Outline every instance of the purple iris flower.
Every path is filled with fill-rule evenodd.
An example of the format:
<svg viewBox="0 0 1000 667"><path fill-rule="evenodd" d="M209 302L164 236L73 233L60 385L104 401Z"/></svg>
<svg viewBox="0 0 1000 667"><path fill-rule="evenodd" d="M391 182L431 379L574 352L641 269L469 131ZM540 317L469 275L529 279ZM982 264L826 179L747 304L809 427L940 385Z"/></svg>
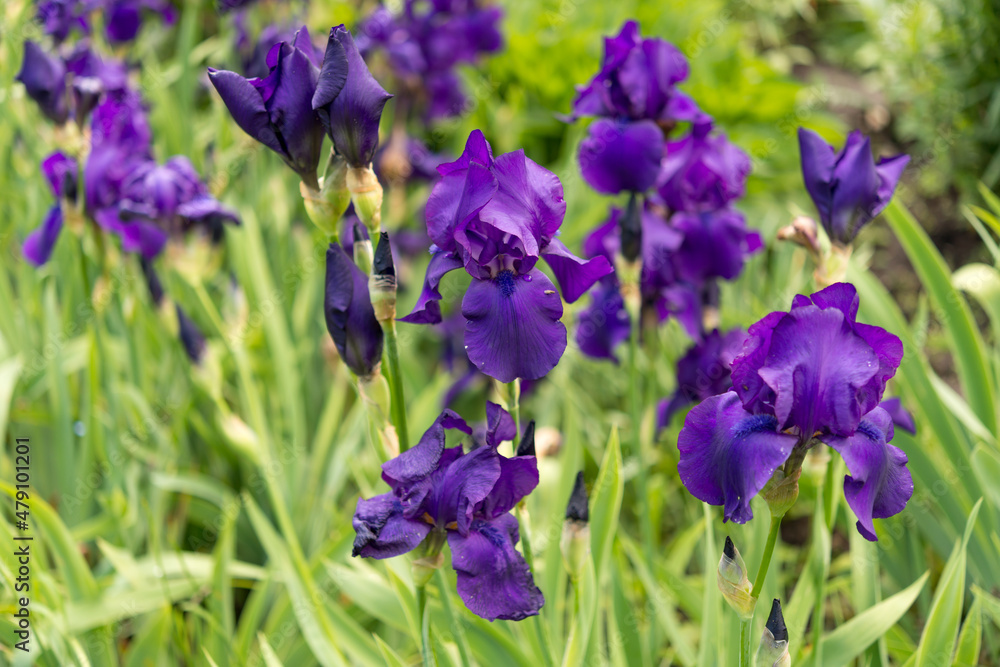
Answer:
<svg viewBox="0 0 1000 667"><path fill-rule="evenodd" d="M566 331L560 320L563 311L562 302L553 284L535 265L540 257L548 261L567 301L573 302L613 268L604 256L585 261L573 255L556 237L565 213L562 186L556 176L524 156L523 149L495 158L481 131L471 133L462 156L457 161L439 166L441 180L434 186L426 206L427 230L434 244L422 293L412 313L401 320L414 323L436 323L441 321L439 284L445 273L463 267L474 278L463 299L462 312L466 320L465 344L471 361L486 374L502 382L542 377L556 365L566 347Z"/></svg>
<svg viewBox="0 0 1000 667"><path fill-rule="evenodd" d="M796 295L789 312L774 312L751 326L742 353L732 364L733 387L749 412L776 416L781 430L796 428L801 437L807 439L818 432L847 438L855 432L862 417L878 406L888 380L894 375L903 355L902 343L897 337L878 327L856 322L859 300L855 288L847 283L837 283L808 297Z"/></svg>
<svg viewBox="0 0 1000 667"><path fill-rule="evenodd" d="M750 159L739 147L728 141L724 135L711 136L712 120L705 115L700 121L693 124L691 133L678 140L669 142L659 175L657 186L658 193L667 207L673 211L697 212L712 211L724 208L744 194L746 181L751 169Z"/></svg>
<svg viewBox="0 0 1000 667"><path fill-rule="evenodd" d="M325 302L324 310L327 327L341 358L357 377L367 377L376 372L382 357L383 343L383 331L374 313L368 286L368 278L347 255L339 244L333 242L327 251Z"/></svg>
<svg viewBox="0 0 1000 667"><path fill-rule="evenodd" d="M40 266L46 263L50 257L63 226L62 201L67 200L71 202L75 200L77 195L77 163L62 152L55 152L47 157L41 164L42 170L57 201L46 215L41 225L27 236L22 247L22 252L26 259L36 266Z"/></svg>
<svg viewBox="0 0 1000 667"><path fill-rule="evenodd" d="M91 148L84 169L84 190L86 209L101 226L110 230L116 230L120 223L118 219L118 204L122 197L124 184L138 167L152 159L151 144L151 134L145 109L137 92L126 89L110 92L93 112L91 123Z"/></svg>
<svg viewBox="0 0 1000 667"><path fill-rule="evenodd" d="M277 153L312 189L318 189L317 169L323 140L323 127L312 106L313 96L316 92L320 74L319 57L310 40L308 30L304 27L296 33L292 43L282 42L273 46L267 56L268 76L261 78L245 78L234 72L209 68L209 77L236 122L247 134Z"/></svg>
<svg viewBox="0 0 1000 667"><path fill-rule="evenodd" d="M293 26L270 24L263 28L255 43L251 41L251 37L246 31L242 21L239 21L238 28L237 50L240 52L244 75L249 78L266 78L271 71L266 58L273 47L281 42L294 43L296 30ZM236 18L245 18L245 13L239 13Z"/></svg>
<svg viewBox="0 0 1000 667"><path fill-rule="evenodd" d="M149 160L138 166L123 183L116 221L112 223L109 215L104 222L120 235L126 251L141 253L147 259L159 255L170 236L180 236L197 227L214 242L222 240L224 223L240 224L236 213L224 206L212 197L189 160L183 156L174 156L161 165Z"/></svg>
<svg viewBox="0 0 1000 667"><path fill-rule="evenodd" d="M598 192L611 195L626 191L641 193L653 186L660 171L663 154L663 132L657 124L650 120L627 122L603 118L592 123L588 129L588 135L580 143L578 154L579 163L584 180Z"/></svg>
<svg viewBox="0 0 1000 667"><path fill-rule="evenodd" d="M87 17L89 10L88 4L80 0L41 0L37 5L37 17L42 24L44 32L52 37L57 44L63 42L73 30L78 30L85 35L90 33L90 27Z"/></svg>
<svg viewBox="0 0 1000 667"><path fill-rule="evenodd" d="M371 74L355 43L350 31L341 25L331 29L322 68L312 101L312 106L333 142L337 152L342 155L352 167L365 167L371 163L378 145L378 130L384 104L393 96L384 90Z"/></svg>
<svg viewBox="0 0 1000 667"><path fill-rule="evenodd" d="M740 329L732 330L724 334L715 329L704 336L702 340L694 344L677 363L677 389L671 398L660 403L658 410L658 429L666 428L675 413L685 406L729 391L732 387L731 374L731 363L739 354L747 333Z"/></svg>
<svg viewBox="0 0 1000 667"><path fill-rule="evenodd" d="M844 245L851 244L859 231L888 205L901 175L910 158L905 154L874 161L869 139L856 130L850 133L842 150L838 152L817 134L804 128L800 128L798 133L804 183L818 211L821 223L832 241Z"/></svg>
<svg viewBox="0 0 1000 667"><path fill-rule="evenodd" d="M723 209L698 213L678 212L672 216L670 222L672 228L683 235L683 241L672 257L674 270L679 279L695 285L716 279L732 280L739 275L748 256L759 251L763 246L759 232L747 228L743 215L734 209Z"/></svg>
<svg viewBox="0 0 1000 667"><path fill-rule="evenodd" d="M480 7L472 0L426 2L407 0L398 16L383 7L376 9L362 24L357 37L358 46L364 54L376 49L384 50L394 73L403 84L402 89L415 102L422 104L425 117L429 120L459 115L468 102L455 68L460 63L476 64L480 54L500 50L503 41L499 28L502 11L495 7Z"/></svg>
<svg viewBox="0 0 1000 667"><path fill-rule="evenodd" d="M617 364L618 359L614 352L615 348L628 339L630 331L630 319L616 281L609 276L599 282L598 287L591 291L592 304L582 311L578 317L578 325L576 335L576 342L581 351L587 356L598 359L608 359Z"/></svg>
<svg viewBox="0 0 1000 667"><path fill-rule="evenodd" d="M352 555L382 559L412 551L426 541L440 548L445 538L452 552L452 565L458 574L457 592L470 610L485 619L520 620L538 613L545 599L535 584L529 567L515 546L519 539L518 521L510 512L539 482L536 457L530 456L502 457L492 442L465 453L461 445L447 449L444 430L453 428L471 435L471 430L460 415L445 409L416 446L382 465L382 477L392 491L367 499L359 499L353 521L356 534ZM499 422L500 406L487 406Z"/></svg>
<svg viewBox="0 0 1000 667"><path fill-rule="evenodd" d="M605 55L600 70L588 85L579 87L577 96L573 103L573 117L590 116L636 120L651 120L669 128L675 121L694 121L701 113L693 100L678 90L675 86L687 78L689 70L687 60L675 46L661 39L641 37L638 24L630 20L624 24L618 36L605 39Z"/></svg>
<svg viewBox="0 0 1000 667"><path fill-rule="evenodd" d="M48 55L36 42L26 40L24 44L24 56L20 72L15 79L23 84L29 97L36 102L44 115L59 125L65 123L70 113L68 101L66 81L66 65L60 57Z"/></svg>
<svg viewBox="0 0 1000 667"><path fill-rule="evenodd" d="M886 411L891 417L894 427L902 429L911 434L916 434L916 426L913 416L905 408L902 404L901 399L897 397L891 397L883 400L878 406Z"/></svg>
<svg viewBox="0 0 1000 667"><path fill-rule="evenodd" d="M172 5L166 0L105 0L99 3L105 15L106 31L109 40L113 43L123 43L135 39L142 25L144 11L150 11L158 13L167 24L173 24L176 19L176 14Z"/></svg>

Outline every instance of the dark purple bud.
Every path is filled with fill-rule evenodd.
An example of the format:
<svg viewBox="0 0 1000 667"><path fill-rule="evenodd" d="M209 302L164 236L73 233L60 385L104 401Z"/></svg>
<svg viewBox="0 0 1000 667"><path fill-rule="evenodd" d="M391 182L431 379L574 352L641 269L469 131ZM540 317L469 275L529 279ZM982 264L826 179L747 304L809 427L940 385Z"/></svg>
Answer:
<svg viewBox="0 0 1000 667"><path fill-rule="evenodd" d="M585 523L589 522L589 500L585 483L583 471L579 471L575 479L574 486L567 506L566 515L566 519Z"/></svg>
<svg viewBox="0 0 1000 667"><path fill-rule="evenodd" d="M59 125L65 123L69 116L66 80L66 68L60 57L48 55L36 42L28 40L24 42L24 56L20 72L15 79L23 84L29 97L36 102L44 115Z"/></svg>
<svg viewBox="0 0 1000 667"><path fill-rule="evenodd" d="M633 192L630 196L624 215L619 219L621 242L621 252L624 259L629 262L634 262L641 256L642 248L642 226L641 213L637 195Z"/></svg>
<svg viewBox="0 0 1000 667"><path fill-rule="evenodd" d="M390 277L395 278L395 269L389 239L388 232L382 231L379 235L379 241L374 253L373 266L373 275L383 277Z"/></svg>
<svg viewBox="0 0 1000 667"><path fill-rule="evenodd" d="M179 329L178 334L187 355L192 362L196 364L200 364L204 354L206 343L205 337L197 326L178 305L176 308Z"/></svg>
<svg viewBox="0 0 1000 667"><path fill-rule="evenodd" d="M144 257L140 256L140 265L154 305L158 307L162 304L165 294L163 287L152 261Z"/></svg>
<svg viewBox="0 0 1000 667"><path fill-rule="evenodd" d="M342 155L353 168L365 167L371 163L378 145L378 129L384 105L392 96L381 87L371 74L355 44L352 35L344 26L340 25L332 29L322 67L312 102L312 106L332 140L337 152Z"/></svg>
<svg viewBox="0 0 1000 667"><path fill-rule="evenodd" d="M104 8L106 24L105 28L109 41L113 43L122 43L134 40L142 26L143 16L143 11L153 11L159 13L166 24L171 24L177 19L173 6L165 0L111 0Z"/></svg>
<svg viewBox="0 0 1000 667"><path fill-rule="evenodd" d="M735 547L729 535L727 535L724 546L724 554L727 558L731 559L735 559Z"/></svg>
<svg viewBox="0 0 1000 667"><path fill-rule="evenodd" d="M249 135L279 154L290 167L313 189L319 190L316 174L323 140L323 127L312 107L312 101L319 78L319 70L314 61L316 55L307 31L304 27L296 33L293 43L282 42L275 45L268 54L269 74L264 78L247 79L233 72L209 68L209 76L237 124Z"/></svg>
<svg viewBox="0 0 1000 667"><path fill-rule="evenodd" d="M888 205L898 182L910 158L906 154L874 161L869 139L856 130L850 133L842 150L838 152L817 134L804 128L800 128L798 133L804 184L818 211L821 223L832 241L842 245L850 245L859 231Z"/></svg>
<svg viewBox="0 0 1000 667"><path fill-rule="evenodd" d="M788 634L782 612L780 603L778 599L774 599L770 613L766 622L765 626L771 633L775 642L788 641Z"/></svg>
<svg viewBox="0 0 1000 667"><path fill-rule="evenodd" d="M354 374L361 378L371 375L381 361L383 346L383 331L375 315L368 289L368 278L345 253L339 244L333 243L327 251L327 262L325 300L325 315L327 327L341 357Z"/></svg>
<svg viewBox="0 0 1000 667"><path fill-rule="evenodd" d="M535 443L535 421L532 420L528 422L516 451L516 456L536 456Z"/></svg>

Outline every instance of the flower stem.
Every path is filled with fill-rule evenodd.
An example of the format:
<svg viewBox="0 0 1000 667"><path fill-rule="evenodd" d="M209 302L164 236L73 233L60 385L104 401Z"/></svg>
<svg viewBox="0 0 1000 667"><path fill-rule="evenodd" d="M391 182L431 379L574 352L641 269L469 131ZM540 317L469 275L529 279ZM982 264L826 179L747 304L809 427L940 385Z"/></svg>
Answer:
<svg viewBox="0 0 1000 667"><path fill-rule="evenodd" d="M467 642L463 625L461 619L455 616L451 603L450 596L450 589L447 578L442 569L438 568L436 575L440 591L442 606L449 625L452 629L454 638L459 651L461 663L463 667L470 667L472 664L471 654Z"/></svg>
<svg viewBox="0 0 1000 667"><path fill-rule="evenodd" d="M509 413L514 421L516 430L515 439L513 443L514 449L516 450L520 433L520 414L519 407L520 379L518 378L507 384L509 399Z"/></svg>
<svg viewBox="0 0 1000 667"><path fill-rule="evenodd" d="M751 663L750 653L751 647L750 636L752 631L753 617L741 621L740 632L740 656L739 663L740 667L750 667Z"/></svg>
<svg viewBox="0 0 1000 667"><path fill-rule="evenodd" d="M641 434L642 409L640 385L640 376L638 366L639 330L638 310L633 318L629 341L629 371L628 398L630 405L632 421L632 450L639 462L637 478L640 498L640 507L646 507L648 491L648 470L643 457ZM639 511L642 541L645 555L648 563L654 563L653 534L652 514L648 511Z"/></svg>
<svg viewBox="0 0 1000 667"><path fill-rule="evenodd" d="M765 549L751 593L751 597L755 600L758 598L766 578L780 528L781 518L772 516L771 519L770 527Z"/></svg>
<svg viewBox="0 0 1000 667"><path fill-rule="evenodd" d="M424 667L432 667L436 664L434 658L430 642L430 617L426 607L426 591L425 586L418 586L416 592L418 611L421 627L422 658Z"/></svg>
<svg viewBox="0 0 1000 667"><path fill-rule="evenodd" d="M399 442L400 453L407 451L409 447L409 443L406 416L406 408L400 368L399 362L398 341L395 319L389 319L383 325L386 343L385 352L385 357L387 365L387 378L389 383L391 400L391 419L396 429Z"/></svg>

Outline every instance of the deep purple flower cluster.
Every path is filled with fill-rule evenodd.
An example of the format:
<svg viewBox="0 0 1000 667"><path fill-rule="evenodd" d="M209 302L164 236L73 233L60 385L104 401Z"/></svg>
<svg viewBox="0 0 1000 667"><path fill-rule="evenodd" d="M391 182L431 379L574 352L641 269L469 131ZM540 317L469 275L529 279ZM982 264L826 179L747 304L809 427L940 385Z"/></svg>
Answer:
<svg viewBox="0 0 1000 667"><path fill-rule="evenodd" d="M502 37L498 27L503 12L497 7L480 7L476 0L405 0L401 13L396 15L384 7L379 7L362 23L357 42L364 53L378 49L386 52L390 64L408 100L413 106L422 107L428 119L458 116L466 106L466 96L455 67L462 63L475 64L482 53L496 52L502 45Z"/></svg>
<svg viewBox="0 0 1000 667"><path fill-rule="evenodd" d="M789 312L774 312L750 327L740 355L732 362L733 390L706 399L689 413L679 437L680 462L678 468L683 483L693 495L706 502L724 506L724 519L744 523L753 516L749 501L761 491L796 449L810 448L819 440L841 453L850 471L844 482L845 499L858 518L857 529L867 539L876 540L873 519L889 517L901 511L914 492L905 453L890 444L893 436L893 416L880 405L887 381L893 376L904 354L900 339L880 328L856 322L859 300L854 286L840 282L808 297L796 296Z"/></svg>
<svg viewBox="0 0 1000 667"><path fill-rule="evenodd" d="M842 150L838 152L815 133L800 127L798 132L802 169L805 186L817 209L821 223L832 242L844 246L850 245L860 230L886 207L891 199L897 184L910 158L905 154L874 161L869 139L856 130L850 133Z"/></svg>
<svg viewBox="0 0 1000 667"><path fill-rule="evenodd" d="M145 14L152 12L160 15L166 23L171 24L177 19L175 11L169 0L40 0L37 4L37 18L42 23L45 33L50 35L57 43L66 40L72 32L78 32L83 35L89 35L91 31L90 16L97 11L103 15L106 38L113 43L121 43L133 40L139 34Z"/></svg>
<svg viewBox="0 0 1000 667"><path fill-rule="evenodd" d="M334 149L352 167L364 167L370 164L378 144L378 127L384 105L391 96L373 78L359 52L350 32L341 24L331 30L325 53L322 57L313 45L305 27L299 30L292 41L275 44L267 54L267 76L247 78L231 71L209 69L210 78L238 125L249 135L277 153L313 189L318 188L317 170L325 130L333 141Z"/></svg>
<svg viewBox="0 0 1000 667"><path fill-rule="evenodd" d="M427 229L434 244L423 291L412 313L400 321L427 324L441 322L439 282L447 272L464 267L473 280L463 300L462 313L466 320L465 344L470 360L483 372L505 383L517 378L536 379L552 370L566 347L566 331L560 320L564 308L556 288L535 265L541 257L547 261L560 284L564 298L572 303L612 269L606 258L599 257L586 261L575 256L555 237L566 213L561 183L554 174L534 163L520 150L494 158L489 144L479 130L472 133L459 160L439 166L441 180L434 186L426 207Z"/></svg>
<svg viewBox="0 0 1000 667"><path fill-rule="evenodd" d="M69 50L65 56L49 56L35 43L26 41L24 62L18 77L44 114L59 124L72 117L81 128L90 119L90 143L83 169L83 211L103 228L120 236L125 250L140 252L148 258L158 255L170 235L179 236L195 226L204 229L213 240L220 240L222 222L239 223L237 216L213 198L187 159L177 156L158 166L152 156L152 137L140 95L129 87L127 68L120 62L104 59L83 43ZM63 224L63 205L56 205L25 242L24 255L37 266L48 261ZM76 206L76 161L60 153L42 163L57 198ZM50 172L54 164L67 165L62 172L73 174L72 188L68 182L55 182Z"/></svg>
<svg viewBox="0 0 1000 667"><path fill-rule="evenodd" d="M458 579L457 586L459 595L471 611L488 620L519 620L537 614L545 601L523 556L514 548L519 540L518 522L510 511L537 486L539 479L536 457L528 454L507 458L498 453L497 445L518 436L513 419L500 406L488 402L484 444L465 453L462 446L446 447L445 430L453 428L471 436L472 430L458 414L446 409L424 434L416 446L382 465L382 477L392 491L367 499L359 499L352 524L356 532L352 555L382 559L421 549L424 558L435 558L447 540Z"/></svg>

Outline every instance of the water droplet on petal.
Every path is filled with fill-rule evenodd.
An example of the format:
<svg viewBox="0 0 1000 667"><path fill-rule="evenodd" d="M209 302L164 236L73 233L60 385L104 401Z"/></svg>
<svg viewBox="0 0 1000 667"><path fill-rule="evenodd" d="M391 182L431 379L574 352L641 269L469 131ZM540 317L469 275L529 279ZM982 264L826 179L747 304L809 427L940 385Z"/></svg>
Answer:
<svg viewBox="0 0 1000 667"><path fill-rule="evenodd" d="M532 276L530 275L526 275L523 277L525 282L531 282L532 278Z"/></svg>

